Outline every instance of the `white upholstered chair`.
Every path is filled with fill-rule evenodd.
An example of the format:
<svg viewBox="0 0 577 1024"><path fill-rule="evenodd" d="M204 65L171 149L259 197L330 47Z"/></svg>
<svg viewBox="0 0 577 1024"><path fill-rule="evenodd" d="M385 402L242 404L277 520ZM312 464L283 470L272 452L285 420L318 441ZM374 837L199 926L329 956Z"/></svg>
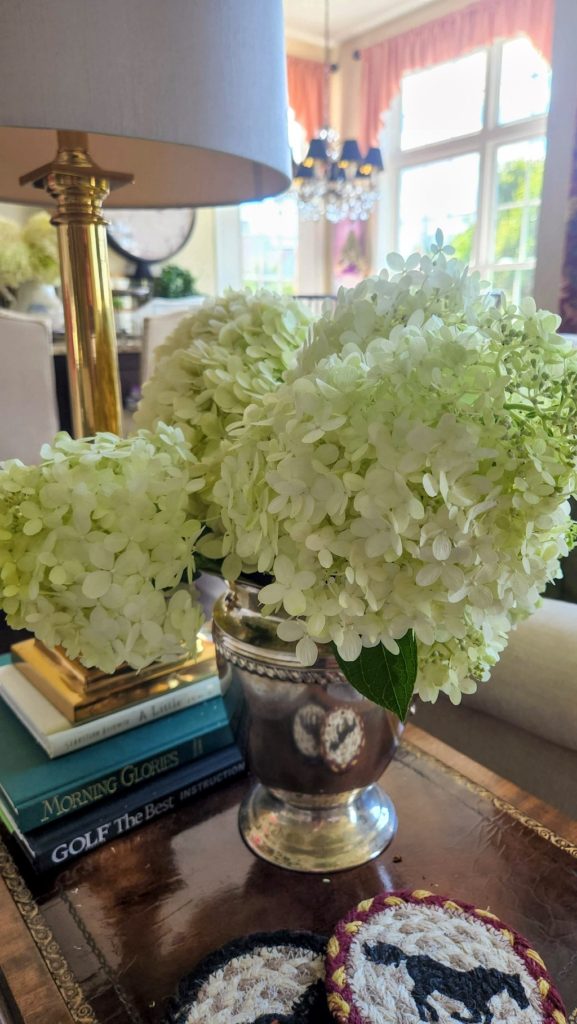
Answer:
<svg viewBox="0 0 577 1024"><path fill-rule="evenodd" d="M42 444L51 441L59 428L52 346L52 333L50 323L46 319L0 310L0 461L17 457L26 463L38 463Z"/></svg>

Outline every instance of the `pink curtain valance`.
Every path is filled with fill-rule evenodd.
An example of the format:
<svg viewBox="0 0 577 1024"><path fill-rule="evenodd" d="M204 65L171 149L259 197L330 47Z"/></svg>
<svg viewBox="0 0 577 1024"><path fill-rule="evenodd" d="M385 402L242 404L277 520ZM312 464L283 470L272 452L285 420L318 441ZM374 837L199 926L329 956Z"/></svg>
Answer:
<svg viewBox="0 0 577 1024"><path fill-rule="evenodd" d="M401 77L407 72L457 58L476 48L489 45L499 38L510 38L522 33L526 34L547 60L551 59L554 0L478 0L468 6L362 50L361 109L361 144L366 147L376 144L381 127L381 118L400 89Z"/></svg>
<svg viewBox="0 0 577 1024"><path fill-rule="evenodd" d="M323 99L326 68L321 62L296 57L288 55L287 60L287 71L289 104L294 111L296 119L304 127L308 140L316 137L323 124Z"/></svg>

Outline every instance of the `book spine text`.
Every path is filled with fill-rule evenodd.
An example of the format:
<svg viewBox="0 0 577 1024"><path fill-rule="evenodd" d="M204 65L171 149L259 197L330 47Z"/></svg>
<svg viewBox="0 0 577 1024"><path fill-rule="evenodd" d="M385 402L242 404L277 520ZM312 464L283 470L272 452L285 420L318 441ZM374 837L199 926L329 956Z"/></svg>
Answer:
<svg viewBox="0 0 577 1024"><path fill-rule="evenodd" d="M217 678L212 677L187 687L137 705L132 705L117 713L50 735L36 736L51 758L62 756L160 718L218 696L220 692L220 684ZM12 703L8 702L13 710L18 714L18 710Z"/></svg>
<svg viewBox="0 0 577 1024"><path fill-rule="evenodd" d="M176 767L193 761L207 754L221 749L232 742L232 734L228 724L223 724L206 733L184 741L177 746L141 761L127 764L118 770L73 789L34 801L16 810L17 825L24 833L86 808L94 803L130 789Z"/></svg>
<svg viewBox="0 0 577 1024"><path fill-rule="evenodd" d="M45 849L35 858L34 865L40 872L58 867L72 859L91 851L101 845L114 840L172 810L199 794L207 791L244 771L244 763L240 761L214 772L204 778L182 787L172 794L155 801L149 801L133 811L123 813L86 832L75 835L72 832L70 840L60 842L51 849Z"/></svg>

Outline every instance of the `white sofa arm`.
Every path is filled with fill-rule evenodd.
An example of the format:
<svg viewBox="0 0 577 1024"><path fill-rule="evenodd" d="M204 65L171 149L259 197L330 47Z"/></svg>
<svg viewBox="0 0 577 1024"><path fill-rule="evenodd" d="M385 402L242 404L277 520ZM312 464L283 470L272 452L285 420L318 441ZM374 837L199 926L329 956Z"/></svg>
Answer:
<svg viewBox="0 0 577 1024"><path fill-rule="evenodd" d="M463 703L571 750L577 750L577 605L545 598L542 607L531 617L517 626L510 636L509 644L494 669L489 682L480 684L477 693L463 698Z"/></svg>

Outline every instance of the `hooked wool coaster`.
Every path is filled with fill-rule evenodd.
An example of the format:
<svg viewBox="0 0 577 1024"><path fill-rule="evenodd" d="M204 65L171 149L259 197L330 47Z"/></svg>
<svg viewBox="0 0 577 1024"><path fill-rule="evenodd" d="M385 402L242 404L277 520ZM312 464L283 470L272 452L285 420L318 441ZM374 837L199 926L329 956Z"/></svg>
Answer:
<svg viewBox="0 0 577 1024"><path fill-rule="evenodd" d="M181 983L163 1024L277 1024L329 1024L331 1018L328 1011L324 981L326 938L307 932L280 931L271 933L259 933L236 940L209 955Z"/></svg>
<svg viewBox="0 0 577 1024"><path fill-rule="evenodd" d="M410 892L387 892L363 901L338 924L328 943L326 981L330 1010L338 1024L400 1024L453 1024L567 1024L564 1007L540 956L525 940L490 912L422 890Z"/></svg>

